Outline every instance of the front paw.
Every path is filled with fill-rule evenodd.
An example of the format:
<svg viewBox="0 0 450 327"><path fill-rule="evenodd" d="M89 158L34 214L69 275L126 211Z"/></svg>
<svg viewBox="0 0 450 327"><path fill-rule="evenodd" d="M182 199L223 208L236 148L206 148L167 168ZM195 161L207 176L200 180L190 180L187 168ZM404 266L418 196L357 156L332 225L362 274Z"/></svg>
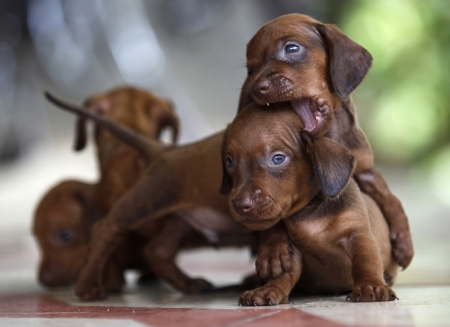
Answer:
<svg viewBox="0 0 450 327"><path fill-rule="evenodd" d="M392 231L391 236L392 250L393 256L397 263L404 269L408 267L411 262L414 255L414 251L413 246L411 234L408 230L403 230L399 232Z"/></svg>
<svg viewBox="0 0 450 327"><path fill-rule="evenodd" d="M75 286L75 293L78 298L83 301L95 301L105 299L106 296L103 287L98 282L86 281L78 281Z"/></svg>
<svg viewBox="0 0 450 327"><path fill-rule="evenodd" d="M267 284L263 286L251 291L246 291L240 298L237 305L248 306L264 306L268 305L270 306L280 304L287 304L291 301L287 294L284 294L282 290L277 287Z"/></svg>
<svg viewBox="0 0 450 327"><path fill-rule="evenodd" d="M385 285L364 285L356 286L356 284L353 290L347 297L346 300L349 300L353 302L372 302L387 301L391 301L398 300L398 298L393 290L389 287Z"/></svg>
<svg viewBox="0 0 450 327"><path fill-rule="evenodd" d="M278 245L273 247L269 247L264 249L260 249L255 263L256 269L256 273L263 279L274 279L281 275L285 271L289 271L291 267L291 255L292 251L287 244L282 246Z"/></svg>

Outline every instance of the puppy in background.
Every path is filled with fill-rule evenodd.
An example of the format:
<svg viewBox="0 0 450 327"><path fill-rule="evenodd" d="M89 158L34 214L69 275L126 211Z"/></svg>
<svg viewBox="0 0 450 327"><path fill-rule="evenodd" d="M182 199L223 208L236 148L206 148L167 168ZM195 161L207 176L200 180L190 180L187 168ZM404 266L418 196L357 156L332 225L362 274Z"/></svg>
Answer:
<svg viewBox="0 0 450 327"><path fill-rule="evenodd" d="M86 258L91 228L102 217L107 214L112 205L134 184L142 172L145 163L137 151L118 140L103 128L95 126L95 135L100 173L100 181L96 184L90 184L77 181L65 181L52 188L43 198L37 208L33 223L33 231L42 255L37 278L44 286L61 286L73 284ZM95 95L86 100L86 106L89 111L108 117L154 140L158 140L164 128L171 128L173 143L177 139L179 128L178 118L170 102L156 97L152 94L136 88L128 87L121 87L104 94ZM137 236L125 243L125 249L111 260L105 273L106 287L110 290L118 290L123 282L121 276L124 269L133 267L140 268L145 274L150 274L139 252L134 251L135 248L141 248L149 239ZM87 144L86 121L80 118L76 120L75 149L80 152ZM157 229L155 225L155 231L149 230L150 234L155 233Z"/></svg>

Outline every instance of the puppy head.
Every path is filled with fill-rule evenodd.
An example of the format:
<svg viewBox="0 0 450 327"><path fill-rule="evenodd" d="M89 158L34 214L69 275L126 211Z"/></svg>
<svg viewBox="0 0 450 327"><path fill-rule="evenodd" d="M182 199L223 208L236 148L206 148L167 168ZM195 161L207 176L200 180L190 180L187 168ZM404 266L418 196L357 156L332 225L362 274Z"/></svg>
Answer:
<svg viewBox="0 0 450 327"><path fill-rule="evenodd" d="M253 100L259 104L269 104L286 101L290 102L293 109L301 116L305 123L305 130L313 134L326 130L327 124L331 119L334 110L342 99L347 98L352 91L359 85L371 66L372 57L366 50L354 42L338 30L335 26L321 23L307 16L296 14L282 16L271 21L262 27L249 42L247 46L247 62L248 76L244 84L240 102L240 108Z"/></svg>
<svg viewBox="0 0 450 327"><path fill-rule="evenodd" d="M224 177L221 189L222 194L229 193L229 205L232 216L246 227L255 230L263 230L269 228L281 219L285 218L304 208L309 202L319 194L328 199L336 198L347 184L354 168L354 157L343 147L331 140L322 136L313 136L305 130L303 122L291 109L288 104L277 104L275 110L254 104L250 104L243 109L229 126L224 138L222 155L224 168Z"/></svg>
<svg viewBox="0 0 450 327"><path fill-rule="evenodd" d="M166 128L172 128L172 142L176 143L179 131L179 119L175 112L172 102L168 100L161 99L148 92L132 87L123 87L104 94L97 94L90 97L84 102L84 106L90 111L98 115L105 116L117 122L127 126L135 130L148 137L156 140L160 138L162 131ZM87 142L85 119L79 118L76 124L75 149L78 151L84 148ZM107 140L113 137L109 133L97 128L96 133L96 139L99 143L101 138Z"/></svg>
<svg viewBox="0 0 450 327"><path fill-rule="evenodd" d="M88 247L89 222L87 220L87 209L92 196L92 185L72 181L66 181L56 186L46 194L38 206L35 215L33 225L33 232L41 252L42 256L39 266L38 276L39 282L45 286L61 286L68 285L74 282L79 271L84 263Z"/></svg>

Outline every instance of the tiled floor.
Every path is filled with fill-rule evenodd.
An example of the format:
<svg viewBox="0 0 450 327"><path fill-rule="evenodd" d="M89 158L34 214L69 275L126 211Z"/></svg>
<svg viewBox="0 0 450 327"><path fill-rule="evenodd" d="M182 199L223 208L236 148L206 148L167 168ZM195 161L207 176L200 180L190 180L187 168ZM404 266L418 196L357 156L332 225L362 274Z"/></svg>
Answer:
<svg viewBox="0 0 450 327"><path fill-rule="evenodd" d="M130 273L126 276L129 285L121 295L109 296L106 301L95 303L82 303L75 296L70 288L54 290L44 290L35 281L34 263L36 262L36 252L30 240L29 245L15 250L10 250L2 262L0 273L0 326L154 326L351 326L450 326L450 283L446 283L442 275L441 283L433 282L423 284L414 282L414 275L421 279L420 266L400 274L399 282L395 289L400 300L396 302L368 304L353 304L345 301L345 296L329 297L294 297L295 304L272 307L244 308L236 305L241 291L224 289L213 293L193 296L185 296L160 283L144 287L136 286L136 274ZM251 271L253 266L249 253L245 250L227 249L223 250L204 250L183 253L178 259L180 265L192 275L202 275L219 286L232 284Z"/></svg>

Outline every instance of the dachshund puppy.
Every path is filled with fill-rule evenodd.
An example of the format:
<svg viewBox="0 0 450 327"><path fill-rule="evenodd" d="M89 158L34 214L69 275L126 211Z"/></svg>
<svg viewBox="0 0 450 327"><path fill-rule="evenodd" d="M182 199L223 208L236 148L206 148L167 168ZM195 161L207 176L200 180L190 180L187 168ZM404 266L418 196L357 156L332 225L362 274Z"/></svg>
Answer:
<svg viewBox="0 0 450 327"><path fill-rule="evenodd" d="M108 212L111 207L137 180L144 168L145 162L138 152L112 136L107 130L96 126L95 135L101 176L98 184L90 184L74 181L68 181L58 184L47 193L39 204L34 217L33 230L42 254L38 275L39 281L46 286L62 286L74 283L87 255L90 230L95 223ZM156 140L160 137L161 131L168 126L173 130L173 141L176 141L179 128L178 118L169 102L158 98L152 94L136 88L122 87L101 95L92 96L85 102L88 110L106 116ZM148 271L140 252L132 251L122 251L114 256L105 275L106 280L111 280L108 290L118 290L123 283L122 272L125 268L140 267L144 273ZM155 225L144 238L138 235L124 245L125 248L139 249L148 241L147 237L159 235L161 227ZM86 123L84 119L78 119L76 125L76 150L82 150L87 142Z"/></svg>
<svg viewBox="0 0 450 327"><path fill-rule="evenodd" d="M168 216L175 217L190 228L185 230L197 231L212 243L222 246L250 246L254 248L258 234L250 231L234 221L229 212L226 197L218 193L222 177L221 160L221 146L223 133L216 134L202 141L189 145L177 147L166 146L151 139L145 138L126 127L117 124L108 118L96 115L88 110L67 104L47 94L47 98L53 103L84 118L89 118L138 151L147 163L147 167L136 184L115 204L104 218L100 220L92 231L87 259L78 277L75 290L78 297L83 300L98 300L105 296L104 272L107 261L120 246L124 239L132 233L143 233L147 227L159 222L164 223ZM169 258L173 258L179 246L180 229L171 223L165 223L167 232L160 235L158 246L150 243L144 250L144 256L152 271L159 277L169 279L174 283L183 281L180 276L180 272ZM207 289L209 284L201 279L188 281L198 290Z"/></svg>
<svg viewBox="0 0 450 327"><path fill-rule="evenodd" d="M288 102L293 110L301 117L304 123L304 129L314 137L324 135L348 149L357 160L353 175L361 190L372 198L380 208L389 226L394 258L404 269L410 264L414 253L408 220L400 202L390 191L383 178L373 164L373 154L364 134L359 126L350 94L362 81L371 66L372 58L368 51L347 37L333 25L323 24L307 16L298 14L289 14L268 22L257 32L247 45L247 62L248 76L243 85L239 103L239 110L251 102L276 108L273 104L281 102Z"/></svg>
<svg viewBox="0 0 450 327"><path fill-rule="evenodd" d="M75 281L77 273L85 260L89 235L89 230L94 221L96 213L91 211L94 206L96 194L96 185L75 181L64 181L52 188L41 200L34 216L33 231L42 255L40 266L38 272L38 279L44 286L63 286L71 284Z"/></svg>
<svg viewBox="0 0 450 327"><path fill-rule="evenodd" d="M290 302L288 296L294 285L310 293L332 293L351 292L348 298L352 301L390 301L398 298L382 277L387 274L392 282L399 267L392 256L388 225L375 202L361 191L352 177L356 159L348 149L328 138L305 130L306 125L287 103L274 104L272 109L252 103L242 109L226 131L223 146L223 161L224 169L221 192L229 195L229 207L234 220L253 230L265 230L272 228L271 236L286 229L292 244L290 269L261 287L244 293L239 301L241 305L271 305Z"/></svg>

